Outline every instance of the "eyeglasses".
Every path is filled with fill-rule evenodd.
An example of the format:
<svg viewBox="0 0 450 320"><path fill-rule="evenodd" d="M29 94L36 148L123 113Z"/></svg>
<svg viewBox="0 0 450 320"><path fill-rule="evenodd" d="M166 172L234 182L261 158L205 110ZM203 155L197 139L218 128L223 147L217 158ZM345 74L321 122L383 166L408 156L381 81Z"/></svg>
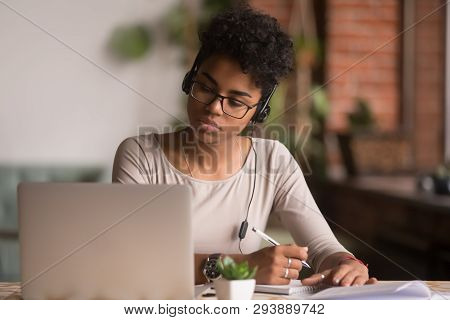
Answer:
<svg viewBox="0 0 450 320"><path fill-rule="evenodd" d="M224 113L234 118L241 119L246 115L249 110L257 106L258 104L257 102L254 106L250 106L243 102L239 100L232 98L223 96L219 94L215 91L204 84L198 81L194 81L191 88L190 92L190 96L199 102L203 104L208 105L212 103L216 98L219 98L222 109Z"/></svg>

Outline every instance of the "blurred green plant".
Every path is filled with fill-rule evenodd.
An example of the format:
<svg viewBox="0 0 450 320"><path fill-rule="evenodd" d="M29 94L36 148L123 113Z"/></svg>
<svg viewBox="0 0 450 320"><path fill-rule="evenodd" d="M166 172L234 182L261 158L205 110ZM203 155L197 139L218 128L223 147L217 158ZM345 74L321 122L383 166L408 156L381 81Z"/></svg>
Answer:
<svg viewBox="0 0 450 320"><path fill-rule="evenodd" d="M224 11L232 7L233 3L237 1L231 0L202 0L201 10L198 22L198 30L202 30L206 27L209 22L211 18L220 12Z"/></svg>
<svg viewBox="0 0 450 320"><path fill-rule="evenodd" d="M197 17L191 17L192 13L187 9L185 3L181 2L168 11L167 15L165 16L164 23L168 40L174 44L181 45L185 45L185 32L186 26L192 19L196 24L196 29L201 30L205 27L211 18L218 13L232 6L233 1L229 0L224 0L220 1L216 0L204 0L201 4L199 12Z"/></svg>
<svg viewBox="0 0 450 320"><path fill-rule="evenodd" d="M348 114L348 120L349 128L350 132L355 133L362 133L370 131L374 128L375 123L373 115L370 107L368 102L361 98L356 98L356 107L354 111Z"/></svg>
<svg viewBox="0 0 450 320"><path fill-rule="evenodd" d="M207 25L212 17L218 13L231 7L234 1L232 0L203 0L198 10L194 10L188 7L189 3L185 1L182 1L171 9L169 10L164 19L164 24L165 34L169 42L174 45L179 46L183 53L181 57L181 61L184 66L191 62L191 58L190 53L197 51L199 46L198 31L204 29Z"/></svg>
<svg viewBox="0 0 450 320"><path fill-rule="evenodd" d="M132 25L130 26L121 26L116 28L113 32L111 36L109 41L109 45L113 53L120 58L126 60L133 60L141 58L150 50L152 42L152 33L146 26L142 25Z"/></svg>
<svg viewBox="0 0 450 320"><path fill-rule="evenodd" d="M173 44L179 45L183 45L184 41L184 29L186 25L186 21L189 20L189 13L184 7L182 3L181 3L169 10L165 17L164 22L164 26L166 30L166 35L169 42Z"/></svg>
<svg viewBox="0 0 450 320"><path fill-rule="evenodd" d="M326 127L326 121L330 112L330 108L325 89L315 84L311 90L311 105L309 109L309 128L303 128L299 131L296 127L286 127L277 115L282 114L284 109L287 84L283 83L277 90L272 99L270 104L274 111L270 113L274 120L269 116L269 122L276 125L268 127L268 135L272 138L279 140L290 152L305 170L311 170L319 178L325 177L326 171L326 150L324 142Z"/></svg>
<svg viewBox="0 0 450 320"><path fill-rule="evenodd" d="M219 259L217 263L217 269L222 275L224 279L231 280L243 280L252 279L255 277L258 267L250 268L248 264L248 261L244 261L240 263L236 263L231 257L227 256L226 255L223 259Z"/></svg>
<svg viewBox="0 0 450 320"><path fill-rule="evenodd" d="M308 65L313 66L318 64L323 61L323 56L324 52L322 48L322 43L318 38L314 37L307 37L303 34L298 34L293 37L293 41L294 49L298 58L303 65Z"/></svg>
<svg viewBox="0 0 450 320"><path fill-rule="evenodd" d="M305 144L305 153L310 165L311 169L317 178L322 179L326 178L327 158L325 143L326 121L330 112L330 107L328 98L325 91L322 87L315 85L312 90L312 100L309 114L311 125L311 133L307 144Z"/></svg>
<svg viewBox="0 0 450 320"><path fill-rule="evenodd" d="M320 86L315 85L312 91L313 92L312 97L312 106L310 112L311 119L312 121L313 133L320 133L324 128L326 120L330 112L330 108L329 103L325 90Z"/></svg>

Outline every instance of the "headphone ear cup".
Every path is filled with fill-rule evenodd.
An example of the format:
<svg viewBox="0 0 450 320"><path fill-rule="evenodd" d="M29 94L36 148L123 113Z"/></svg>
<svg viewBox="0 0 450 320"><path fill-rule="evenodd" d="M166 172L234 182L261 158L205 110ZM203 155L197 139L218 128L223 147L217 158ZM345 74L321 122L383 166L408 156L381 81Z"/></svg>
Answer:
<svg viewBox="0 0 450 320"><path fill-rule="evenodd" d="M182 85L182 89L186 94L190 94L189 93L192 83L193 73L191 69L189 72L187 72L183 80Z"/></svg>
<svg viewBox="0 0 450 320"><path fill-rule="evenodd" d="M275 84L267 98L263 101L261 109L255 113L254 117L252 117L251 121L254 125L257 121L258 123L262 123L268 118L271 109L269 103L277 87L277 84Z"/></svg>
<svg viewBox="0 0 450 320"><path fill-rule="evenodd" d="M265 108L260 111L256 119L256 120L258 123L262 123L268 118L271 109L269 105L268 104Z"/></svg>
<svg viewBox="0 0 450 320"><path fill-rule="evenodd" d="M269 105L267 105L255 113L251 119L250 118L249 125L254 125L257 123L261 123L265 121L269 115L271 109Z"/></svg>

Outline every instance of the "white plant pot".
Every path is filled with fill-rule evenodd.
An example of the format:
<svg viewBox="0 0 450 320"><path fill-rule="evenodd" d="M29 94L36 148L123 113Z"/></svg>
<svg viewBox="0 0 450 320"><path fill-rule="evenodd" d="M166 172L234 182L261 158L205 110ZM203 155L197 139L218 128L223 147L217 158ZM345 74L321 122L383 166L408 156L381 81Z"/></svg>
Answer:
<svg viewBox="0 0 450 320"><path fill-rule="evenodd" d="M241 280L227 280L222 278L214 281L214 286L216 293L218 299L223 300L248 300L252 298L254 292L256 280L255 279Z"/></svg>

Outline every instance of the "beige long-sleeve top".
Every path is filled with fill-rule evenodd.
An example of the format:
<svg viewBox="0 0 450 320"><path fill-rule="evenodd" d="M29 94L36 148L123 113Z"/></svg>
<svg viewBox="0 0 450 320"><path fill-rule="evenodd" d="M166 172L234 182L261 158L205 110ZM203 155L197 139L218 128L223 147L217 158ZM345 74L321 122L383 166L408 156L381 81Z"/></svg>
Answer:
<svg viewBox="0 0 450 320"><path fill-rule="evenodd" d="M336 239L316 204L310 192L298 163L283 144L276 140L257 138L251 138L257 155L257 166L255 175L255 154L251 148L241 170L226 179L211 181L197 179L183 173L174 167L166 157L155 135L151 134L130 137L121 142L116 152L113 169L112 181L118 183L149 184L184 184L191 188L193 196L192 200L194 245L195 253L239 253L239 241L238 234L240 226L246 215L253 187L253 179L256 179L255 190L248 217L249 229L241 244L243 253L250 253L259 249L261 240L254 232L250 231L252 226L264 231L270 213L277 216L299 246L309 246L308 261L316 271L327 256L336 252L348 252Z"/></svg>

